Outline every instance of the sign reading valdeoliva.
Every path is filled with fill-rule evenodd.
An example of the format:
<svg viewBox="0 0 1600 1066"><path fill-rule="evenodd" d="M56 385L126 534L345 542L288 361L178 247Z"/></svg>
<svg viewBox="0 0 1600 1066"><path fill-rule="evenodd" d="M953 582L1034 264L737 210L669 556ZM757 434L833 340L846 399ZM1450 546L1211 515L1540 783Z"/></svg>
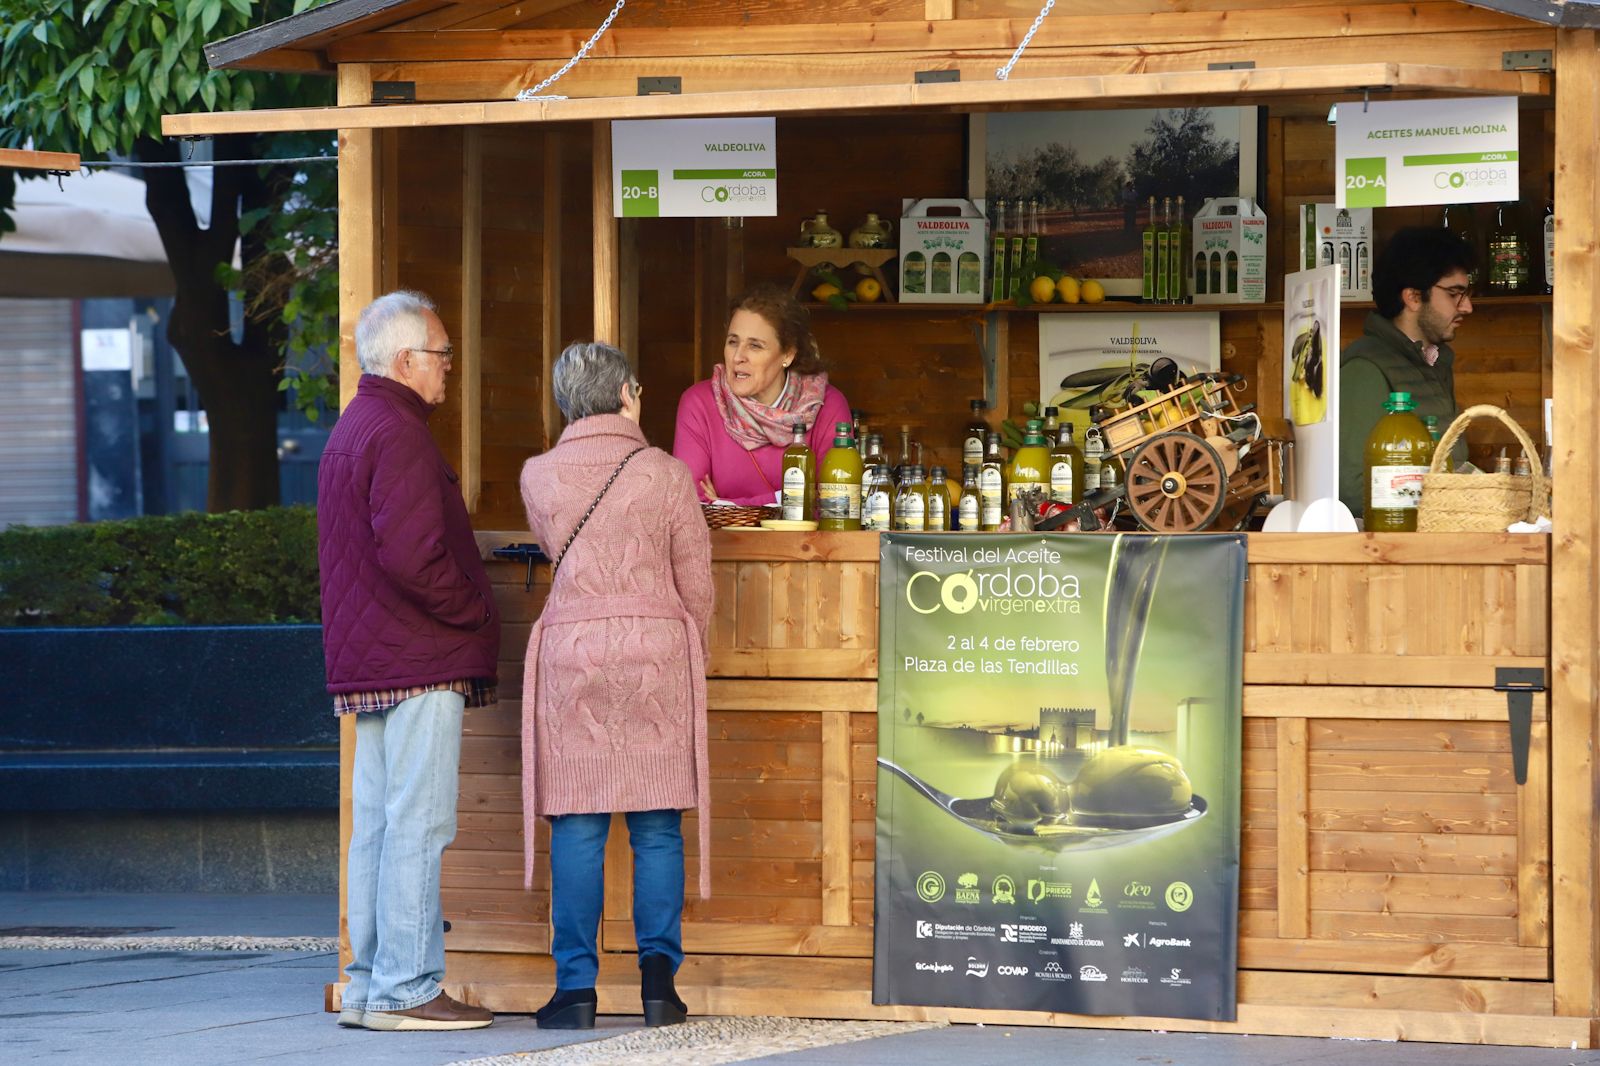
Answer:
<svg viewBox="0 0 1600 1066"><path fill-rule="evenodd" d="M703 119L613 121L612 126L612 175L615 217L689 217L774 216L777 212L776 134L774 118L719 118Z"/></svg>
<svg viewBox="0 0 1600 1066"><path fill-rule="evenodd" d="M1339 103L1336 115L1336 206L1349 208L1513 201L1519 199L1518 110L1515 97Z"/></svg>
<svg viewBox="0 0 1600 1066"><path fill-rule="evenodd" d="M874 1003L1232 1020L1235 1015L1243 620L1244 542L1237 536L895 535L883 536L880 596L879 745Z"/></svg>

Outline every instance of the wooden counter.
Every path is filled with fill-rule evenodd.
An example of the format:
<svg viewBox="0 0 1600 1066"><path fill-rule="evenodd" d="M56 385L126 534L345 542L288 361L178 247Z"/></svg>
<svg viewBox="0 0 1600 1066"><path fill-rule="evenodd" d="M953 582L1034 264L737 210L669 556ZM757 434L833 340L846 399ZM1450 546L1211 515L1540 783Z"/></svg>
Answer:
<svg viewBox="0 0 1600 1066"><path fill-rule="evenodd" d="M719 606L711 631L712 899L688 898L680 989L692 1012L977 1020L1046 1024L1590 1046L1590 1019L1554 1016L1551 976L1550 724L1545 694L1535 694L1528 782L1514 781L1505 694L1493 691L1497 667L1548 668L1549 538L1499 535L1253 535L1248 539L1239 1022L1227 1024L872 1006L870 999L875 790L878 536L720 531L712 535ZM548 586L545 567L525 592L523 567L490 563L505 621L500 705L466 714L458 839L446 854L443 879L451 987L497 1010L532 1011L550 994L547 870L541 861L536 892L522 892L518 744L523 646ZM637 1013L626 837L619 825L608 854L600 1010ZM526 534L480 534L485 550ZM692 867L695 831L685 826Z"/></svg>

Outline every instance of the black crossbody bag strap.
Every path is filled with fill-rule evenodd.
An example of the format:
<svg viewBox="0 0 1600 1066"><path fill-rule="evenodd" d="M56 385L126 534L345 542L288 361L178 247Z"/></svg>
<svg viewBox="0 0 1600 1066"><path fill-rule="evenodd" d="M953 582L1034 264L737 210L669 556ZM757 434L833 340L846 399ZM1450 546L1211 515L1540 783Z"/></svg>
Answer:
<svg viewBox="0 0 1600 1066"><path fill-rule="evenodd" d="M635 456L645 450L647 446L640 446L624 457L618 465L582 517L563 546L560 553L552 562L552 577L581 530L607 493L628 462Z"/></svg>

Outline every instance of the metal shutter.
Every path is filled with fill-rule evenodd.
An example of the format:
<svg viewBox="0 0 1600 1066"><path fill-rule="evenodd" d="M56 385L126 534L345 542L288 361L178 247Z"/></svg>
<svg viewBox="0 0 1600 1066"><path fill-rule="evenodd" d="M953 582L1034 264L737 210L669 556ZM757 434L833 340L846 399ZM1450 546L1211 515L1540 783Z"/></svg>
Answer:
<svg viewBox="0 0 1600 1066"><path fill-rule="evenodd" d="M0 392L0 528L10 524L45 525L72 522L78 518L76 417L72 301L63 299L0 299Z"/></svg>

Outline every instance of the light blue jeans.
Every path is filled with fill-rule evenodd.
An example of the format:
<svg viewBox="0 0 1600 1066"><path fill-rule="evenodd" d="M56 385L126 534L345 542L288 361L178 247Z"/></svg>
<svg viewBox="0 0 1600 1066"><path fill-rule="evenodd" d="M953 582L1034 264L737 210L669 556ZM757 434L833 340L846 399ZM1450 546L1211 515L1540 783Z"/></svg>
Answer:
<svg viewBox="0 0 1600 1066"><path fill-rule="evenodd" d="M344 1007L378 1012L405 1010L428 1002L438 994L445 967L440 888L441 853L455 836L459 757L465 697L457 693L438 691L409 699L386 712L357 714L352 796L353 822L348 854L346 910L352 957L345 971L350 981L342 999Z"/></svg>
<svg viewBox="0 0 1600 1066"><path fill-rule="evenodd" d="M551 817L552 925L552 954L556 963L557 990L594 988L598 970L597 935L603 902L605 847L612 818L611 814L571 814ZM681 813L675 809L625 813L633 856L633 919L639 958L655 953L671 959L674 974L682 961L681 926L684 897L684 867Z"/></svg>

